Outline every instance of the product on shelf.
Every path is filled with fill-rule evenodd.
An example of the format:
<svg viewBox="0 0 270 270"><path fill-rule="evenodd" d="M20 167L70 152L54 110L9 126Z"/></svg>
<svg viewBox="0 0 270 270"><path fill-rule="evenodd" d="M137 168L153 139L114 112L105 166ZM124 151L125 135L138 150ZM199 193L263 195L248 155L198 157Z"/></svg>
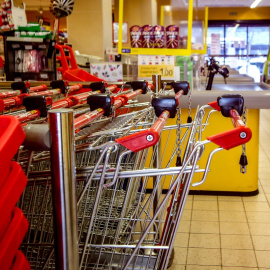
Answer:
<svg viewBox="0 0 270 270"><path fill-rule="evenodd" d="M175 25L170 25L166 27L166 47L169 48L178 48L179 46L179 27Z"/></svg>
<svg viewBox="0 0 270 270"><path fill-rule="evenodd" d="M27 23L25 10L25 6L23 4L23 8L15 6L12 0L4 0L4 1L1 5L2 10L0 12L0 30L3 31L11 30L17 28L19 22L22 26L23 25Z"/></svg>
<svg viewBox="0 0 270 270"><path fill-rule="evenodd" d="M142 46L142 28L140 26L136 25L135 25L130 28L131 47L136 48L141 48Z"/></svg>
<svg viewBox="0 0 270 270"><path fill-rule="evenodd" d="M186 49L187 47L187 36L182 36L184 37L180 37L179 43L179 47L183 49Z"/></svg>
<svg viewBox="0 0 270 270"><path fill-rule="evenodd" d="M142 28L142 47L145 48L153 48L154 39L153 34L153 27L150 25L144 25Z"/></svg>
<svg viewBox="0 0 270 270"><path fill-rule="evenodd" d="M23 50L15 50L15 72L23 72Z"/></svg>
<svg viewBox="0 0 270 270"><path fill-rule="evenodd" d="M152 47L157 48L164 48L165 46L165 34L164 27L160 25L157 25L153 27L154 42L154 46Z"/></svg>
<svg viewBox="0 0 270 270"><path fill-rule="evenodd" d="M37 50L26 50L24 51L23 64L23 72L33 72L38 73L39 71L39 67L40 63L39 58L39 54Z"/></svg>

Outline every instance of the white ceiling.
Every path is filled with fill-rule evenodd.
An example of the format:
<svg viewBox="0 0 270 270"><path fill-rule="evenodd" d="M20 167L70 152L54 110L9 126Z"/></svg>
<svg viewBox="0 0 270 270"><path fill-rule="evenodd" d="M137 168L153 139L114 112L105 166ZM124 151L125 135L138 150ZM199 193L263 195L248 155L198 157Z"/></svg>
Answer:
<svg viewBox="0 0 270 270"><path fill-rule="evenodd" d="M198 5L198 7L206 7L204 6L213 7L249 7L254 0L193 0L194 4L194 6ZM32 9L40 7L47 10L50 4L50 0L23 0L23 1L26 5L27 10L28 9ZM180 7L184 5L188 6L188 0L171 0L171 5L175 7ZM269 6L270 8L270 0L263 0L259 3L258 7Z"/></svg>

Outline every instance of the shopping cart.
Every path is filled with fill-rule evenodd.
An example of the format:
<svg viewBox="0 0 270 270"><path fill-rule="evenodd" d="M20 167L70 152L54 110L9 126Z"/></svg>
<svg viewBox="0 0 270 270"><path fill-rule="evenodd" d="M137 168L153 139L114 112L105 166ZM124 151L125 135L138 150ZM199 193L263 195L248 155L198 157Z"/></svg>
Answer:
<svg viewBox="0 0 270 270"><path fill-rule="evenodd" d="M219 98L219 105L223 114L227 116L231 115L237 122L238 127L229 132L210 137L205 141L201 141L201 133L205 125L202 123L204 107L198 110L192 124L188 124L181 126L191 131L184 133L182 141L188 139L182 167L172 167L172 159L177 155L178 142L172 149L171 157L165 168L158 168L157 163L162 163L164 156L160 156L160 145L159 137L148 129L154 122L154 109L150 107L134 112L118 116L112 123L102 124L102 130L96 131L101 122L96 122L88 129L88 135L77 133L76 152L76 178L78 229L80 261L80 269L166 269L172 252L173 242L194 172L204 172L203 181L208 172L213 154L223 149L228 149L247 142L251 137L251 131L244 126L240 118L242 97L230 97ZM51 166L49 152L36 153L21 155L20 161L33 161L25 163L28 174L29 184L19 204L27 215L30 225L30 230L23 244L22 248L34 269L49 269L55 267L54 259L54 237L52 211L51 182ZM204 168L199 168L197 164L198 159L204 152L204 148L209 142L213 142L224 148L218 148L209 155L209 160ZM173 99L168 97L165 106L161 109L154 127L161 131L168 117L172 114L168 105ZM166 136L166 143L161 148L164 154L171 137L172 131L180 127L176 126L164 128L170 132ZM161 194L169 177L170 186L166 195ZM148 183L154 179L151 193L147 193ZM138 145L138 138L141 139Z"/></svg>

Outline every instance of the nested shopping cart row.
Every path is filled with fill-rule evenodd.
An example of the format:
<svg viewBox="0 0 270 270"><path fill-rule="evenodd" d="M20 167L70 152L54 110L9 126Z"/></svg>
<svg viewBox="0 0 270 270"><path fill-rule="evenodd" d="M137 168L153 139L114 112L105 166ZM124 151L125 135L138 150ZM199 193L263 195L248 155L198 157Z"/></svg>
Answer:
<svg viewBox="0 0 270 270"><path fill-rule="evenodd" d="M203 173L202 183L205 180L214 154L223 149L229 149L248 142L251 137L251 131L245 126L240 117L243 107L243 98L238 95L220 97L216 102L211 104L215 109L220 110L224 116L234 119L235 128L202 141L202 132L206 128L209 117L205 117L205 107L198 108L192 123L177 124L173 126L166 126L166 120L170 117L180 117L181 96L188 93L188 84L184 82L172 82L173 94L163 91L156 93L149 93L146 82L133 82L134 91L117 95L91 93L87 99L90 111L74 119L75 125L65 127L76 131L70 157L63 157L63 161L74 156L74 166L69 174L74 174L76 180L74 186L76 197L76 222L78 262L80 269L165 269L173 260L173 244L193 175L199 172ZM55 253L55 236L54 211L57 198L53 197L55 165L55 155L49 143L40 150L32 150L22 149L18 152L17 159L22 165L28 175L28 185L19 203L29 222L29 229L22 245L22 250L30 262L33 269L55 269L58 262L59 249ZM218 147L210 153L207 163L202 168L197 164L200 157L205 154L204 149L211 143L215 143ZM128 101L143 93L153 97L143 104ZM26 127L30 133L38 129L39 125L28 123ZM54 121L51 114L70 113L66 110L61 111L49 111L50 122ZM181 152L182 165L177 167L174 162ZM76 129L77 119L89 119ZM97 117L89 117L98 111L102 113ZM164 182L169 183L169 189L165 191ZM176 132L178 136L178 140L172 139ZM46 126L46 115L43 120ZM149 191L150 181L152 186Z"/></svg>

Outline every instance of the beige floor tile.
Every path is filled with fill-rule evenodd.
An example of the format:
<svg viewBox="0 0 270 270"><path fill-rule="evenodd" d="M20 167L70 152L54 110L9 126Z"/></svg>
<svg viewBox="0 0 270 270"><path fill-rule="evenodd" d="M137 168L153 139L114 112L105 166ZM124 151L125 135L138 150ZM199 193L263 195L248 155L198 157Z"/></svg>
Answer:
<svg viewBox="0 0 270 270"><path fill-rule="evenodd" d="M192 234L191 232L190 237L189 244L189 248L197 248L195 247L202 248L220 248L220 238L219 234Z"/></svg>
<svg viewBox="0 0 270 270"><path fill-rule="evenodd" d="M230 267L224 266L223 265L222 270L256 270L260 269L256 267L257 268L251 267L253 268L247 267Z"/></svg>
<svg viewBox="0 0 270 270"><path fill-rule="evenodd" d="M220 225L220 233L222 234L226 234L233 235L231 234L244 235L248 235L250 234L248 224L243 222L221 222Z"/></svg>
<svg viewBox="0 0 270 270"><path fill-rule="evenodd" d="M214 210L218 210L217 202L215 201L194 201L193 204L193 209L196 210L206 210L210 211Z"/></svg>
<svg viewBox="0 0 270 270"><path fill-rule="evenodd" d="M208 265L206 266L215 265L213 266L217 265L217 266L221 265L221 258L220 249L207 249L193 248L189 248L188 251L187 264L203 265Z"/></svg>
<svg viewBox="0 0 270 270"><path fill-rule="evenodd" d="M262 186L264 193L265 193L269 194L270 192L270 185L263 185L263 188Z"/></svg>
<svg viewBox="0 0 270 270"><path fill-rule="evenodd" d="M174 247L175 253L173 263L175 265L184 265L186 264L187 256L187 248Z"/></svg>
<svg viewBox="0 0 270 270"><path fill-rule="evenodd" d="M177 265L173 263L169 269L170 270L186 270L186 269L185 265Z"/></svg>
<svg viewBox="0 0 270 270"><path fill-rule="evenodd" d="M177 232L182 233L189 233L190 231L190 229L191 221L181 220L178 228Z"/></svg>
<svg viewBox="0 0 270 270"><path fill-rule="evenodd" d="M174 243L174 247L188 247L189 239L189 233L177 233L176 236Z"/></svg>
<svg viewBox="0 0 270 270"><path fill-rule="evenodd" d="M191 220L191 218L192 210L190 209L184 209L181 217L181 220L189 220L187 221Z"/></svg>
<svg viewBox="0 0 270 270"><path fill-rule="evenodd" d="M214 222L196 221L191 221L191 227L190 232L193 233L211 233L215 234L219 233L219 224L218 222Z"/></svg>
<svg viewBox="0 0 270 270"><path fill-rule="evenodd" d="M244 209L243 202L224 201L219 201L218 204L219 206L219 210L222 211L244 211Z"/></svg>
<svg viewBox="0 0 270 270"><path fill-rule="evenodd" d="M259 179L262 180L266 180L267 181L268 180L269 182L269 174L265 173L263 173L259 172Z"/></svg>
<svg viewBox="0 0 270 270"><path fill-rule="evenodd" d="M266 198L268 202L269 204L270 202L270 194L265 194Z"/></svg>
<svg viewBox="0 0 270 270"><path fill-rule="evenodd" d="M269 211L270 213L270 208L268 203L266 202L244 202L244 206L246 211L254 211L263 212L267 212Z"/></svg>
<svg viewBox="0 0 270 270"><path fill-rule="evenodd" d="M246 217L246 213L244 212L225 211L219 211L219 218L221 222L225 221L230 222L245 222L247 221Z"/></svg>
<svg viewBox="0 0 270 270"><path fill-rule="evenodd" d="M188 195L186 200L188 201L192 201L194 197L194 195Z"/></svg>
<svg viewBox="0 0 270 270"><path fill-rule="evenodd" d="M244 202L248 202L259 201L264 201L264 202L266 201L266 197L264 193L259 193L259 194L255 196L243 197L242 198ZM270 184L270 181L269 182Z"/></svg>
<svg viewBox="0 0 270 270"><path fill-rule="evenodd" d="M186 270L220 270L222 269L221 266L210 266L194 265L187 265L186 268ZM171 270L170 268L169 270Z"/></svg>
<svg viewBox="0 0 270 270"><path fill-rule="evenodd" d="M240 202L242 201L242 197L238 196L218 196L218 201L227 201Z"/></svg>
<svg viewBox="0 0 270 270"><path fill-rule="evenodd" d="M267 223L266 222L270 223L270 212L246 212L248 222L263 222Z"/></svg>
<svg viewBox="0 0 270 270"><path fill-rule="evenodd" d="M246 250L228 249L222 249L222 265L225 266L235 267L235 269L237 269L236 267L257 267L257 264L255 254L253 250Z"/></svg>
<svg viewBox="0 0 270 270"><path fill-rule="evenodd" d="M218 211L212 210L214 211L197 210L193 210L192 213L192 220L199 221L218 221L219 217L218 216Z"/></svg>
<svg viewBox="0 0 270 270"><path fill-rule="evenodd" d="M189 210L192 209L193 205L193 200L187 200L184 207L185 210Z"/></svg>
<svg viewBox="0 0 270 270"><path fill-rule="evenodd" d="M258 263L258 266L261 268L266 268L270 269L270 251L255 251Z"/></svg>
<svg viewBox="0 0 270 270"><path fill-rule="evenodd" d="M260 177L260 178L259 182L261 186L263 186L266 185L264 186L270 185L270 181L269 177L265 179ZM264 193L264 189L260 189L260 192L263 193ZM269 167L269 164L268 165Z"/></svg>
<svg viewBox="0 0 270 270"><path fill-rule="evenodd" d="M252 237L254 248L255 250L259 250L263 251L264 250L268 250L269 252L270 248L270 236L259 236L253 235Z"/></svg>
<svg viewBox="0 0 270 270"><path fill-rule="evenodd" d="M224 249L253 249L252 241L250 235L221 235L221 248Z"/></svg>
<svg viewBox="0 0 270 270"><path fill-rule="evenodd" d="M249 223L249 226L251 235L253 235L270 236L270 225L267 223Z"/></svg>
<svg viewBox="0 0 270 270"><path fill-rule="evenodd" d="M217 201L218 196L214 196L202 195L194 195L194 201Z"/></svg>
<svg viewBox="0 0 270 270"><path fill-rule="evenodd" d="M270 172L270 168L269 167L267 168L268 167L264 168L266 167L261 168L260 166L259 171L259 175L264 174L269 174Z"/></svg>

